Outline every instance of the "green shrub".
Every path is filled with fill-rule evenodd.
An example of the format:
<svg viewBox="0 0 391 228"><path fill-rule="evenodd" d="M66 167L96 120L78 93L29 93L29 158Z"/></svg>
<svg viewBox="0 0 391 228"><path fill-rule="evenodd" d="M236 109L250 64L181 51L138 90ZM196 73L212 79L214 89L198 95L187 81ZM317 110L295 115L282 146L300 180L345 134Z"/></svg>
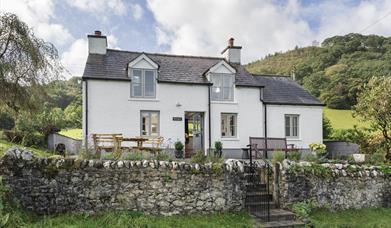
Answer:
<svg viewBox="0 0 391 228"><path fill-rule="evenodd" d="M381 151L379 151L373 154L366 154L368 164L369 163L375 165L379 164L383 164L386 160L385 159L385 152Z"/></svg>
<svg viewBox="0 0 391 228"><path fill-rule="evenodd" d="M17 131L13 130L11 131L4 131L4 134L7 140L7 141L15 143L20 144L27 147L42 147L46 144L45 139L43 135L36 131L30 131L32 132L24 131Z"/></svg>
<svg viewBox="0 0 391 228"><path fill-rule="evenodd" d="M287 159L294 161L299 161L301 157L301 152L299 151L291 151L293 152L288 152L287 155Z"/></svg>
<svg viewBox="0 0 391 228"><path fill-rule="evenodd" d="M302 202L296 203L292 205L292 211L300 217L303 218L308 218L313 210L316 208L317 208L315 201L313 199L309 199Z"/></svg>
<svg viewBox="0 0 391 228"><path fill-rule="evenodd" d="M306 153L303 157L304 162L305 161L312 162L317 162L319 161L317 156L315 154L309 153L307 155Z"/></svg>
<svg viewBox="0 0 391 228"><path fill-rule="evenodd" d="M285 152L281 151L276 151L272 153L272 161L274 164L278 162L282 163L281 162L285 159Z"/></svg>
<svg viewBox="0 0 391 228"><path fill-rule="evenodd" d="M122 155L121 159L124 160L141 160L146 159L146 156L143 155L145 154L141 151L135 150L137 151L132 151L128 153Z"/></svg>
<svg viewBox="0 0 391 228"><path fill-rule="evenodd" d="M182 151L184 147L183 143L182 142L178 140L179 141L176 141L174 145L175 149L175 150L180 151Z"/></svg>
<svg viewBox="0 0 391 228"><path fill-rule="evenodd" d="M205 163L207 160L207 155L206 157L203 151L198 151L191 159L191 161L192 163L205 164Z"/></svg>
<svg viewBox="0 0 391 228"><path fill-rule="evenodd" d="M224 162L224 158L218 157L219 156L214 156L210 154L207 156L206 162L218 163L220 164Z"/></svg>
<svg viewBox="0 0 391 228"><path fill-rule="evenodd" d="M0 112L0 129L10 130L14 128L15 124L15 122L12 116L8 113L4 112Z"/></svg>
<svg viewBox="0 0 391 228"><path fill-rule="evenodd" d="M159 161L170 161L171 159L171 158L170 154L166 153L168 152L162 151L161 152L157 154L155 159Z"/></svg>

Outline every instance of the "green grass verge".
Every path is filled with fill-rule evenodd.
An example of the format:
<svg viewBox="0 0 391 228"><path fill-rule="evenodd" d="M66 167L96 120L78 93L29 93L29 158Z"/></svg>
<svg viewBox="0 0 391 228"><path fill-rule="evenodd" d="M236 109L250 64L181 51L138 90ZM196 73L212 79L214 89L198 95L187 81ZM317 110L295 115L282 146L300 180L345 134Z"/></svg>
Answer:
<svg viewBox="0 0 391 228"><path fill-rule="evenodd" d="M77 139L82 139L82 129L64 129L60 131L59 134L72 138Z"/></svg>
<svg viewBox="0 0 391 228"><path fill-rule="evenodd" d="M354 125L358 127L368 127L371 125L367 122L364 122L352 116L352 111L350 110L340 110L334 109L324 108L324 114L331 122L333 128L336 129L353 129Z"/></svg>
<svg viewBox="0 0 391 228"><path fill-rule="evenodd" d="M41 149L29 147L25 147L21 145L12 143L2 139L0 139L0 157L3 156L8 149L14 146L16 146L20 148L24 148L30 151L35 155L40 156L45 156L47 157L53 155L51 152L44 149Z"/></svg>
<svg viewBox="0 0 391 228"><path fill-rule="evenodd" d="M391 208L370 208L372 209L349 210L344 211L332 212L325 210L319 210L315 211L310 215L310 219L314 226L315 227L338 227L353 228L385 227L391 227Z"/></svg>
<svg viewBox="0 0 391 228"><path fill-rule="evenodd" d="M176 227L190 228L203 227L253 227L254 222L248 214L243 212L235 213L219 213L208 215L173 216L169 217L157 216L159 217L145 215L135 212L110 212L99 215L71 214L67 214L56 216L42 217L32 216L34 217L19 216L19 220L12 220L16 222L8 225L13 226L18 226L39 228L44 227L56 227L60 228L65 227L81 227L85 228L106 227L120 228L125 227L146 227L150 228L157 227L167 228Z"/></svg>

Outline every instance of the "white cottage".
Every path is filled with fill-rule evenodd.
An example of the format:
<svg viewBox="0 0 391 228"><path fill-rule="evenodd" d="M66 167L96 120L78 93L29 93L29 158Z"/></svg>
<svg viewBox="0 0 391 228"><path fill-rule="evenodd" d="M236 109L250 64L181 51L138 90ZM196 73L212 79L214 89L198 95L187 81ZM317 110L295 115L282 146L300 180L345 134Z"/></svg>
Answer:
<svg viewBox="0 0 391 228"><path fill-rule="evenodd" d="M298 148L308 148L309 143L322 142L322 110L324 105L288 77L267 75L255 75L248 72L241 63L241 47L233 45L235 41L231 38L222 53L225 57L210 57L149 53L107 49L107 37L96 31L94 35L88 35L89 53L83 76L83 125L84 141L91 143L91 135L95 133L121 133L126 137L142 136L147 137L160 136L164 137L164 146L172 148L175 141L179 140L185 143L186 154L192 154L200 149L206 151L213 146L215 141L221 141L224 146L224 154L229 157L242 157L241 149L249 144L249 136L258 137L266 136L287 138L288 143L293 144Z"/></svg>

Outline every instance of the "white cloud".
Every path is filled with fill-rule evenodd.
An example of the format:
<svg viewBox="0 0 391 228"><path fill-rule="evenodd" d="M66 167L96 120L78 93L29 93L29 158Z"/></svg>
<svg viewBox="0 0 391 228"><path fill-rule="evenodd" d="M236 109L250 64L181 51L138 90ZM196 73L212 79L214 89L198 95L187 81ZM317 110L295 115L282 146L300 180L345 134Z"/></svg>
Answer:
<svg viewBox="0 0 391 228"><path fill-rule="evenodd" d="M1 10L4 12L8 12L16 14L23 21L28 24L29 27L31 27L37 36L56 45L63 45L72 39L72 36L69 32L64 26L60 24L52 23L50 21L54 16L54 4L52 0L14 0L10 1L0 0Z"/></svg>
<svg viewBox="0 0 391 228"><path fill-rule="evenodd" d="M90 0L68 0L67 3L72 6L77 8L80 10L88 12L97 14L97 16L101 16L101 14L112 13L119 15L122 15L126 13L126 9L125 5L122 0L96 0L92 1Z"/></svg>
<svg viewBox="0 0 391 228"><path fill-rule="evenodd" d="M140 20L142 18L143 14L143 8L138 4L131 4L130 7L131 12L132 16L133 19L136 20Z"/></svg>
<svg viewBox="0 0 391 228"><path fill-rule="evenodd" d="M78 39L73 42L70 46L68 50L64 52L61 56L61 61L64 67L68 70L72 77L73 76L81 76L83 73L88 54L88 40L84 38L80 39ZM113 35L108 35L107 37L108 48L120 49L118 46L118 38Z"/></svg>
<svg viewBox="0 0 391 228"><path fill-rule="evenodd" d="M61 61L65 68L70 72L72 76L81 76L83 72L85 64L87 59L88 51L88 44L86 39L78 39L73 42L68 50L63 53L61 57Z"/></svg>
<svg viewBox="0 0 391 228"><path fill-rule="evenodd" d="M331 35L341 35L352 32L366 34L375 34L387 36L391 36L391 1L383 0L376 0L374 1L365 1L361 2L356 6L349 6L340 2L326 2L316 7L318 10L313 6L308 9L314 9L314 13L320 14L321 22L318 35L320 40L328 37Z"/></svg>
<svg viewBox="0 0 391 228"><path fill-rule="evenodd" d="M157 23L155 30L157 45L170 45L170 52L181 54L212 55L216 57L224 47L229 37L234 37L236 45L242 45L243 61L246 62L258 59L267 54L294 48L296 46L306 46L311 44L314 39L321 40L334 35L358 32L382 16L391 9L391 1L384 0L364 1L352 7L348 1L326 1L322 3L315 3L306 7L298 0L283 1L231 0L201 0L197 1L189 0L166 1L162 0L147 0L148 8L152 11ZM391 36L391 14L388 18L369 28L365 33L372 33ZM308 18L319 20L319 28L315 29L310 27Z"/></svg>
<svg viewBox="0 0 391 228"><path fill-rule="evenodd" d="M237 45L243 45L243 58L244 62L258 58L268 53L288 49L298 45L303 45L311 42L312 32L307 23L299 17L298 12L299 7L297 1L291 1L286 5L278 5L271 1L264 1L248 0L244 1L236 0L224 0L212 1L204 0L196 1L188 0L172 1L150 0L147 5L153 13L158 24L156 29L158 45L170 43L170 52L182 54L211 55L218 55L227 45L227 41L230 37L234 37Z"/></svg>

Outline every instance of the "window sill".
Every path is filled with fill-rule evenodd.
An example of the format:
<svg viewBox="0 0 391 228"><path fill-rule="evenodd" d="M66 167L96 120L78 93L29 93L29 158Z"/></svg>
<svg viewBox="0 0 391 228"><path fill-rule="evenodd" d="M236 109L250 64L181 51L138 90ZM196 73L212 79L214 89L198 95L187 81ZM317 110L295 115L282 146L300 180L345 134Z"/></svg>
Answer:
<svg viewBox="0 0 391 228"><path fill-rule="evenodd" d="M155 98L129 98L128 101L135 101L150 102L159 102L159 100Z"/></svg>
<svg viewBox="0 0 391 228"><path fill-rule="evenodd" d="M288 138L287 136L286 140L289 141L300 141L303 139L299 138Z"/></svg>
<svg viewBox="0 0 391 228"><path fill-rule="evenodd" d="M238 141L241 139L237 138L221 138L221 141Z"/></svg>
<svg viewBox="0 0 391 228"><path fill-rule="evenodd" d="M227 104L236 105L239 103L235 101L211 101L211 104Z"/></svg>

